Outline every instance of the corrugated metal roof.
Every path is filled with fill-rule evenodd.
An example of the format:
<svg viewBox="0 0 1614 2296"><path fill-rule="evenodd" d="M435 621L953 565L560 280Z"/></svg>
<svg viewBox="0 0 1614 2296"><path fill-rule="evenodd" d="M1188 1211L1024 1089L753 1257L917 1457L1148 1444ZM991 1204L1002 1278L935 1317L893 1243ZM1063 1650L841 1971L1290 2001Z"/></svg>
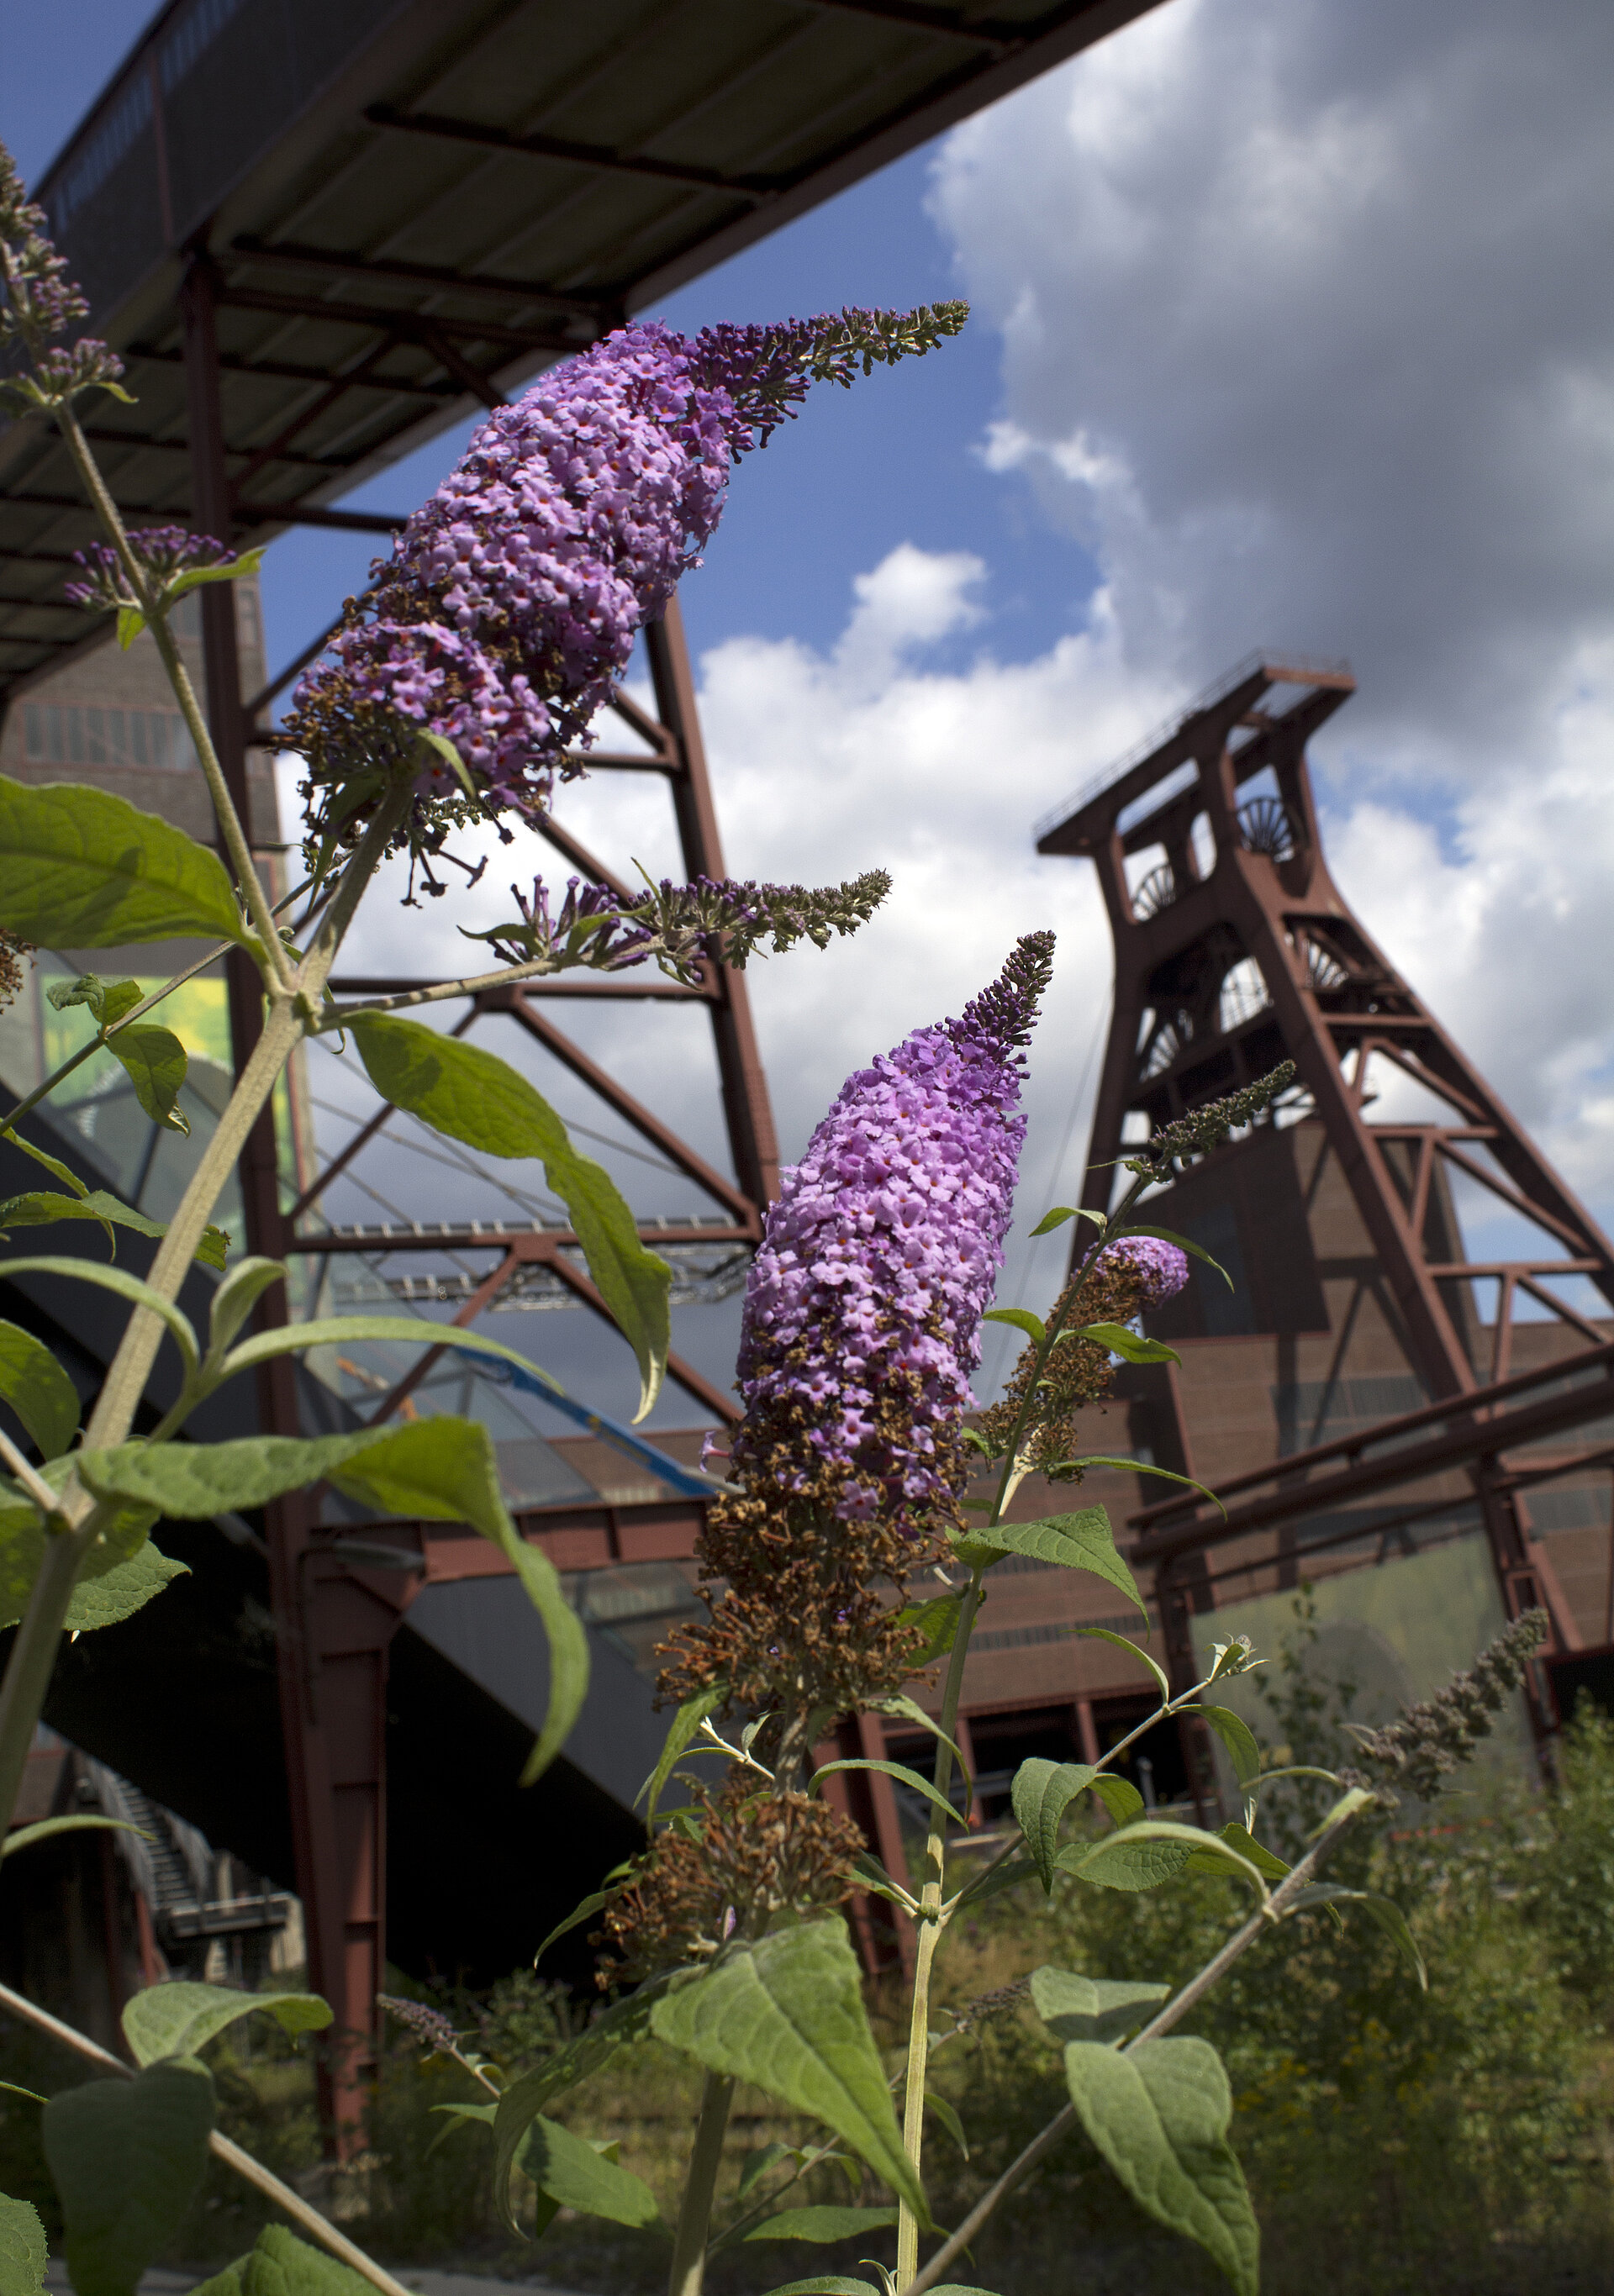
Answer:
<svg viewBox="0 0 1614 2296"><path fill-rule="evenodd" d="M1156 4L1145 0L169 0L37 188L63 252L93 301L93 326L123 354L137 406L93 399L87 423L119 502L133 518L187 520L192 508L179 286L191 262L214 266L226 437L238 533L264 540L292 517L305 521L431 435L667 292ZM59 594L70 554L95 533L54 428L33 419L0 430L0 704L96 636ZM329 523L376 524L324 508Z"/></svg>

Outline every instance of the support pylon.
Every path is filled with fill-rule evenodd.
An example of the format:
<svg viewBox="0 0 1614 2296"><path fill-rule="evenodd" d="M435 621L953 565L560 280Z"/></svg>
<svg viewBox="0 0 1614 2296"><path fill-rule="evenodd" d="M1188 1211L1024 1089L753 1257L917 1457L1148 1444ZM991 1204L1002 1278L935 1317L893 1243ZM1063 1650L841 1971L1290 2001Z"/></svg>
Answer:
<svg viewBox="0 0 1614 2296"><path fill-rule="evenodd" d="M1116 944L1115 1004L1093 1124L1083 1204L1108 1210L1126 1144L1292 1060L1297 1079L1267 1122L1320 1121L1373 1249L1406 1360L1432 1400L1461 1396L1509 1374L1517 1299L1529 1296L1594 1344L1607 1336L1552 1292L1544 1279L1582 1275L1614 1306L1614 1248L1509 1110L1363 928L1333 881L1324 860L1305 750L1307 742L1355 690L1348 668L1255 658L1242 663L1139 757L1106 775L1041 826L1038 851L1090 857L1097 866ZM1519 1496L1495 1488L1495 1462L1481 1461L1471 1473L1508 1614L1545 1599L1563 1648L1576 1633ZM1449 1185L1459 1172L1531 1224L1543 1241L1538 1257L1478 1263L1466 1256ZM1439 1105L1433 1121L1370 1121L1369 1063L1376 1060L1412 1080ZM1158 1589L1173 1662L1186 1658L1188 1588L1173 1583ZM1487 1338L1474 1301L1476 1281L1496 1284L1496 1315ZM1191 1455L1178 1382L1169 1382L1183 1456Z"/></svg>

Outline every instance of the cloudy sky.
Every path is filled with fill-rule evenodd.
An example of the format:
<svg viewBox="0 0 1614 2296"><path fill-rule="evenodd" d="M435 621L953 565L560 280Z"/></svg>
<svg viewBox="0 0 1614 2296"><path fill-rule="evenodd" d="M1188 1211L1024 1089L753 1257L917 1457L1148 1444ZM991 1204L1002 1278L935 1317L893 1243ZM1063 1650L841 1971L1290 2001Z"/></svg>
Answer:
<svg viewBox="0 0 1614 2296"><path fill-rule="evenodd" d="M1108 937L1085 865L1033 856L1031 822L1207 679L1257 644L1351 660L1361 690L1314 750L1333 869L1366 922L1604 1218L1614 1212L1614 1037L1608 990L1614 930L1614 314L1605 279L1614 209L1607 120L1614 12L1590 0L1171 0L1149 17L678 297L666 314L679 324L964 293L976 309L969 334L923 363L820 398L736 479L729 516L685 596L731 869L747 874L836 879L879 863L898 881L889 909L854 944L761 967L754 991L783 1140L795 1152L848 1068L968 997L1025 929L1058 928L1060 972L1034 1054L1022 1228L1076 1185L1108 985ZM65 17L0 0L0 131L37 168L139 28L143 8L77 0L68 68L49 47ZM265 588L272 649L289 655L363 570L363 554L329 537L276 545ZM426 943L497 914L478 893L424 917L376 904L366 960L420 969ZM567 802L580 832L656 865L665 827L598 783ZM704 1126L700 1052L629 1036L619 1056ZM449 440L369 488L366 499L409 508L453 456ZM1038 1304L1059 1272L1056 1242L1012 1256L1007 1291ZM728 1327L712 1316L694 1350L717 1365Z"/></svg>

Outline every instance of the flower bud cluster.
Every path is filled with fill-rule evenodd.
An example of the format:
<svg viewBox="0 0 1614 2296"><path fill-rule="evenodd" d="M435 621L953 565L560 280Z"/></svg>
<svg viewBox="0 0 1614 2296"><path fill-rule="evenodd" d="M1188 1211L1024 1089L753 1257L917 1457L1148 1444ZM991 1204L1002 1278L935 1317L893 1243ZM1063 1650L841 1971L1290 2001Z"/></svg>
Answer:
<svg viewBox="0 0 1614 2296"><path fill-rule="evenodd" d="M236 552L213 537L177 525L133 530L128 537L132 551L148 578L150 590L161 598L181 577L207 568L230 566L236 562ZM73 554L76 562L85 569L85 578L63 584L64 594L72 603L98 612L139 606L119 554L108 544L97 542Z"/></svg>
<svg viewBox="0 0 1614 2296"><path fill-rule="evenodd" d="M86 337L68 349L46 349L47 340L88 316L89 305L49 237L44 210L27 198L24 184L6 147L0 144L0 350L17 344L33 366L33 375L11 375L0 380L0 393L32 411L64 402L81 389L114 383L125 370L105 344Z"/></svg>
<svg viewBox="0 0 1614 2296"><path fill-rule="evenodd" d="M876 870L841 885L815 889L699 878L681 886L665 879L638 899L571 878L558 912L543 879L535 879L531 898L513 887L521 918L466 937L487 940L507 964L548 962L557 971L578 965L613 972L654 959L663 972L688 985L699 984L703 961L725 963L742 970L749 955L770 936L773 952L780 955L805 938L822 949L834 934L849 935L868 921L890 890L889 873Z"/></svg>
<svg viewBox="0 0 1614 2296"><path fill-rule="evenodd" d="M421 759L413 735L426 727L453 744L486 810L542 810L556 783L583 769L573 751L627 666L638 629L660 613L719 521L731 464L778 426L815 377L846 381L859 359L867 366L923 352L963 322L961 307L908 315L851 312L772 327L709 327L692 341L656 322L626 327L547 373L516 405L497 410L474 435L459 466L400 532L391 561L376 562L375 586L298 687L286 739L309 759L310 792L348 781L367 765L412 763L422 802L458 801L459 783L447 759Z"/></svg>
<svg viewBox="0 0 1614 2296"><path fill-rule="evenodd" d="M1385 1788L1398 1789L1420 1800L1433 1799L1445 1778L1468 1759L1494 1727L1494 1718L1525 1677L1528 1662L1548 1635L1550 1620L1544 1609L1525 1611L1479 1655L1472 1668L1459 1673L1434 1697L1405 1710L1397 1719L1379 1731L1351 1724L1360 1768L1368 1772L1366 1782L1383 1796Z"/></svg>
<svg viewBox="0 0 1614 2296"><path fill-rule="evenodd" d="M1124 1160L1127 1170L1160 1180L1170 1177L1175 1163L1211 1152L1272 1103L1296 1076L1295 1062L1286 1061L1256 1082L1223 1098L1207 1103L1155 1132L1141 1152Z"/></svg>

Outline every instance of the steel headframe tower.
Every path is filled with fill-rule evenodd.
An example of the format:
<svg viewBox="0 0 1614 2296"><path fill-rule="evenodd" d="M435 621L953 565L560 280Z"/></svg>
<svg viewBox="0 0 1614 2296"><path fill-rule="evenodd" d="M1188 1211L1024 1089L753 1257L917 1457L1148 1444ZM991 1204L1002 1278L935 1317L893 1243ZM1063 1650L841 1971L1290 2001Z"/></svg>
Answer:
<svg viewBox="0 0 1614 2296"><path fill-rule="evenodd" d="M1347 667L1248 659L1159 734L1039 826L1038 852L1090 857L1098 868L1115 942L1115 1006L1091 1141L1083 1204L1107 1210L1125 1144L1291 1060L1297 1075L1276 1120L1310 1117L1322 1123L1383 1271L1407 1359L1433 1401L1461 1397L1509 1375L1515 1302L1521 1292L1598 1346L1607 1335L1555 1296L1542 1279L1584 1275L1614 1305L1614 1248L1502 1102L1362 926L1331 878L1322 849L1305 744L1355 690ZM1532 1554L1524 1495L1497 1488L1496 1459L1481 1456L1470 1472L1509 1616L1544 1598L1555 1616L1562 1608L1538 1547ZM1479 1184L1542 1237L1538 1257L1478 1263L1467 1259L1449 1193L1453 1173ZM1439 1105L1432 1120L1370 1122L1369 1063L1378 1059L1413 1081ZM1187 1636L1183 1589L1157 1588L1173 1661L1183 1657ZM1497 1312L1488 1335L1475 1311L1471 1284L1479 1278L1496 1283ZM1192 1456L1176 1381L1170 1389L1183 1456ZM1164 857L1140 876L1151 848Z"/></svg>

